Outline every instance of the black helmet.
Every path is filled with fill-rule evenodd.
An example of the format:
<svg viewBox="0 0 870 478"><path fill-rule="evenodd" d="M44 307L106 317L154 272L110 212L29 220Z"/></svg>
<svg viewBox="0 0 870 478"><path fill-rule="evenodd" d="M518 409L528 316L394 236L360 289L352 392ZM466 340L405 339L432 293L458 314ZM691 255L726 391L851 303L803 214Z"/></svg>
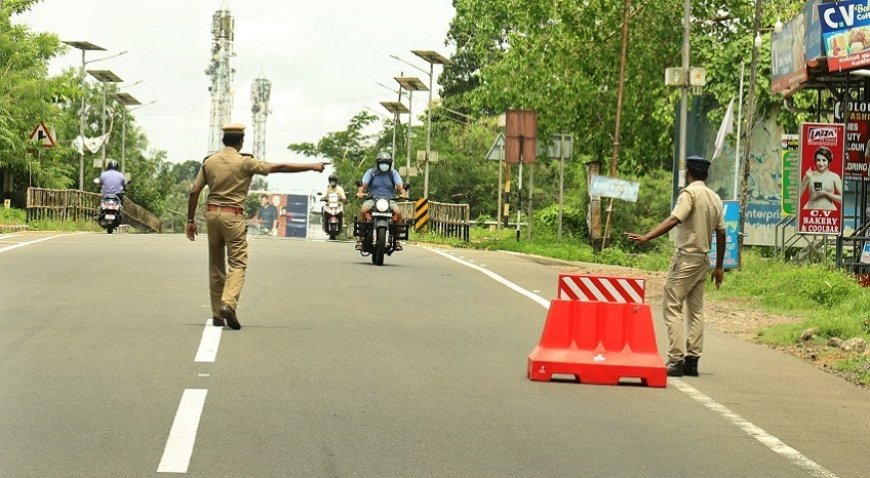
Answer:
<svg viewBox="0 0 870 478"><path fill-rule="evenodd" d="M115 160L113 159L108 161L106 168L110 170L117 170L118 168L118 162Z"/></svg>
<svg viewBox="0 0 870 478"><path fill-rule="evenodd" d="M384 163L389 164L392 168L393 160L392 155L388 152L382 151L377 154L376 160L376 164Z"/></svg>
<svg viewBox="0 0 870 478"><path fill-rule="evenodd" d="M328 180L329 182L333 182L333 181L337 183L338 182L338 178L336 174L333 173L328 176Z"/></svg>

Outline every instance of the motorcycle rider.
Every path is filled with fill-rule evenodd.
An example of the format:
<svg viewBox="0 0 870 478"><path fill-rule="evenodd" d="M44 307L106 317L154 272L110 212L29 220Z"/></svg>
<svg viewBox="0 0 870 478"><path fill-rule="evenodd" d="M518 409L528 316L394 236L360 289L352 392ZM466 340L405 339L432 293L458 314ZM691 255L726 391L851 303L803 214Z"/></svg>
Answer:
<svg viewBox="0 0 870 478"><path fill-rule="evenodd" d="M365 215L373 208L376 199L388 199L392 210L395 215L401 215L397 203L392 199L397 191L400 198L407 199L407 192L404 187L403 182L398 172L392 168L393 160L391 153L383 151L377 154L375 168L368 169L363 176L362 181L355 195L362 200L368 192L371 198L363 202L360 212L360 221L366 221Z"/></svg>
<svg viewBox="0 0 870 478"><path fill-rule="evenodd" d="M107 169L99 176L99 183L101 187L101 193L102 197L112 194L117 195L122 204L123 204L124 193L127 182L123 174L118 171L118 164L116 160L109 160L107 164Z"/></svg>

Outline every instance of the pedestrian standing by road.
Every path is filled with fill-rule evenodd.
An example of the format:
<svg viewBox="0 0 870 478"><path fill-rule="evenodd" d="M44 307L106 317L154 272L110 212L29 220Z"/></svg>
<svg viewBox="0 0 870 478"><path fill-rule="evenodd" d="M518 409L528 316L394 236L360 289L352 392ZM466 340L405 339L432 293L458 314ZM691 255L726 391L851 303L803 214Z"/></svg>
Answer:
<svg viewBox="0 0 870 478"><path fill-rule="evenodd" d="M310 171L322 172L326 163L297 164L293 163L274 164L240 154L244 138L244 125L233 124L223 127L223 149L205 159L193 184L189 199L186 235L193 242L198 232L194 219L200 193L205 186L210 187L207 202L206 222L209 247L209 273L210 299L214 326L223 326L225 321L230 328L237 330L241 328L236 312L241 289L244 283L248 254L244 203L254 174L287 173Z"/></svg>
<svg viewBox="0 0 870 478"><path fill-rule="evenodd" d="M711 278L717 289L723 281L723 259L725 251L725 227L723 215L723 203L716 193L707 187L704 182L707 178L710 162L703 157L691 156L686 159L686 187L681 190L671 215L646 234L625 233L628 239L641 243L645 243L662 235L676 227L675 250L666 276L663 294L663 316L668 329L669 346L667 376L698 376L698 363L703 347L703 312L704 282L709 265L708 255L714 231L716 235L716 262ZM688 323L687 331L684 323L682 313L685 313Z"/></svg>

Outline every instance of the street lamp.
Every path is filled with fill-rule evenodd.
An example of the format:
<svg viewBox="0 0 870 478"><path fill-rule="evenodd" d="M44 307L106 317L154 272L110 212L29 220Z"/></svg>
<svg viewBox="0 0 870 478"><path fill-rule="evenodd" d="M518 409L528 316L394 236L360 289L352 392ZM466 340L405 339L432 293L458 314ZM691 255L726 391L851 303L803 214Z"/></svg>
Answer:
<svg viewBox="0 0 870 478"><path fill-rule="evenodd" d="M429 161L431 149L431 126L432 104L432 88L433 82L434 64L440 64L442 65L451 64L450 60L434 51L428 50L413 50L411 52L430 64L430 70L428 74L429 78L429 92L427 122L427 131L426 152L424 166L424 198L428 198L429 168Z"/></svg>
<svg viewBox="0 0 870 478"><path fill-rule="evenodd" d="M409 117L407 125L408 130L407 139L406 175L410 175L411 140L412 112L413 91L426 91L427 89L426 85L418 78L414 77L395 77L395 79L403 89L409 92L409 103L408 107L409 111Z"/></svg>
<svg viewBox="0 0 870 478"><path fill-rule="evenodd" d="M82 50L82 57L80 75L82 95L80 110L80 138L81 142L79 172L79 190L83 190L84 166L84 126L85 120L84 116L85 112L85 79L86 51L106 51L106 49L89 42L81 41L64 41L64 43L74 48Z"/></svg>
<svg viewBox="0 0 870 478"><path fill-rule="evenodd" d="M88 70L88 73L100 82L103 86L103 99L101 115L101 120L102 124L101 129L101 136L105 136L106 132L106 111L107 89L107 83L119 83L124 81L110 70ZM106 138L103 138L101 148L101 169L105 169L106 155Z"/></svg>
<svg viewBox="0 0 870 478"><path fill-rule="evenodd" d="M397 127L398 123L400 114L408 113L410 110L404 106L404 104L400 102L379 102L388 111L393 114L393 119L394 123L392 143L392 154L395 158L396 138Z"/></svg>
<svg viewBox="0 0 870 478"><path fill-rule="evenodd" d="M125 173L126 141L126 120L128 111L132 111L149 105L154 103L158 100L153 100L147 103L143 104L133 96L127 93L116 93L112 97L124 106L122 117L122 135L121 170L122 174ZM133 108L128 108L128 106L136 106Z"/></svg>

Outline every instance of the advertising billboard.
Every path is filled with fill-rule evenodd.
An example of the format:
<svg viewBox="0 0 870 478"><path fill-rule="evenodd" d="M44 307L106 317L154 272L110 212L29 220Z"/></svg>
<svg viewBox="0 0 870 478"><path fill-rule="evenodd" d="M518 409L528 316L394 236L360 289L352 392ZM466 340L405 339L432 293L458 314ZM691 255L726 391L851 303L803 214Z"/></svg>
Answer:
<svg viewBox="0 0 870 478"><path fill-rule="evenodd" d="M799 191L798 233L807 234L824 234L839 235L842 231L842 204L843 188L842 179L844 163L845 135L845 124L804 123L801 127L801 170L802 176Z"/></svg>
<svg viewBox="0 0 870 478"><path fill-rule="evenodd" d="M866 0L847 0L835 3L819 4L818 9L822 32L822 41L824 50L828 59L828 69L832 72L857 68L870 65L870 3Z"/></svg>

